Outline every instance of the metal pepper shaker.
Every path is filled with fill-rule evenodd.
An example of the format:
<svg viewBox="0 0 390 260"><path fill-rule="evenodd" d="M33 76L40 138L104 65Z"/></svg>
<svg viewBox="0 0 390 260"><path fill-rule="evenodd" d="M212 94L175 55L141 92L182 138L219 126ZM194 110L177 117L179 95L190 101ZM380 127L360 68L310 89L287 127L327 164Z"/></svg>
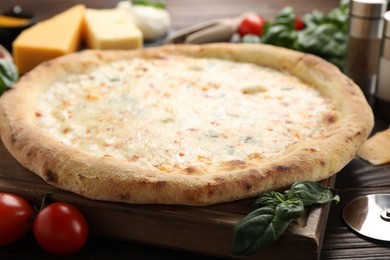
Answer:
<svg viewBox="0 0 390 260"><path fill-rule="evenodd" d="M352 0L350 3L349 30L345 72L357 85L359 85L366 97L371 103L375 92L379 59L380 55L381 42L383 34L383 28L384 24L383 17L387 7L387 0Z"/></svg>
<svg viewBox="0 0 390 260"><path fill-rule="evenodd" d="M385 119L390 120L390 10L384 14L385 28L383 35L382 47L379 65L378 79L376 92L375 97L375 104L374 109L377 116Z"/></svg>

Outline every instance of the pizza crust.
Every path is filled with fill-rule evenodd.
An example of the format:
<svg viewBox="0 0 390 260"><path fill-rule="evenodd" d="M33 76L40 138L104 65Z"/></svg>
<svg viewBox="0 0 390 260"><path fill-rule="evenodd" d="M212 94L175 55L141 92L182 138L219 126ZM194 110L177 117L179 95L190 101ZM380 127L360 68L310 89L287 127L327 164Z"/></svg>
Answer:
<svg viewBox="0 0 390 260"><path fill-rule="evenodd" d="M236 200L255 196L265 191L287 187L296 181L316 181L327 178L341 170L347 163L353 159L359 147L366 139L373 127L373 114L360 89L334 66L315 56L277 47L257 44L209 44L207 45L176 45L133 51L86 51L66 56L44 63L21 78L14 88L6 92L0 100L0 123L1 139L9 151L23 166L42 177L45 181L55 186L93 199L134 203L154 203L169 204L206 205ZM322 94L331 98L336 111L327 114L324 120L324 127L316 137L304 139L288 147L286 151L279 156L268 160L231 160L209 169L210 174L197 174L197 167L188 167L180 171L167 174L135 166L130 163L108 156L98 157L61 143L34 124L34 108L40 94L59 78L70 73L84 72L90 68L118 58L122 59L161 57L173 54L187 55L195 57L211 57L253 63L288 72L320 90Z"/></svg>

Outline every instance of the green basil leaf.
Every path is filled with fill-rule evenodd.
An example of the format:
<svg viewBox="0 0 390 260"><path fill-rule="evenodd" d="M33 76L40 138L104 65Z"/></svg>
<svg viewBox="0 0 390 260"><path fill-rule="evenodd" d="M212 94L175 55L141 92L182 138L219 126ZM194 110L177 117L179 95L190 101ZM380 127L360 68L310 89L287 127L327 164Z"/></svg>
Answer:
<svg viewBox="0 0 390 260"><path fill-rule="evenodd" d="M318 26L307 28L298 34L297 40L295 44L295 49L305 52L311 53L319 56L329 61L338 60L343 61L346 51L347 39L347 34L343 32L335 25L330 23L326 23ZM338 61L336 65L342 65Z"/></svg>
<svg viewBox="0 0 390 260"><path fill-rule="evenodd" d="M304 52L317 55L335 64L341 69L343 69L347 43L349 9L349 0L341 0L339 6L327 13L325 13L315 10L306 14L302 17L305 27L299 31L295 31L295 25L296 13L293 8L289 7L284 8L279 12L274 21L268 22L265 27L265 33L261 38L262 43L270 44L298 50Z"/></svg>
<svg viewBox="0 0 390 260"><path fill-rule="evenodd" d="M286 26L289 30L295 30L295 20L297 16L295 10L291 7L285 7L279 11L273 23L271 24L276 25L282 25Z"/></svg>
<svg viewBox="0 0 390 260"><path fill-rule="evenodd" d="M339 7L334 9L329 12L327 18L327 22L330 22L336 25L340 28L347 30L347 24L349 17L349 6L348 2L342 1Z"/></svg>
<svg viewBox="0 0 390 260"><path fill-rule="evenodd" d="M255 252L261 248L261 245L265 243L268 244L267 240L272 241L276 239L272 226L270 226L274 217L275 213L275 207L271 206L265 206L254 211L250 213L244 218L240 221L234 226L233 235L233 239L232 244L230 249L234 254L241 255L246 255L251 254Z"/></svg>
<svg viewBox="0 0 390 260"><path fill-rule="evenodd" d="M285 47L291 47L296 39L297 35L295 28L295 24L296 14L292 7L286 7L281 9L273 22L267 22L264 35L261 37L261 41L264 43Z"/></svg>
<svg viewBox="0 0 390 260"><path fill-rule="evenodd" d="M290 200L279 204L276 206L264 206L250 213L234 226L233 241L231 246L231 250L234 254L241 255L249 255L254 253L269 246L277 240L281 236L292 221L303 214L304 208L303 203L299 200Z"/></svg>
<svg viewBox="0 0 390 260"><path fill-rule="evenodd" d="M284 194L279 192L271 191L272 192L267 192L262 194L254 203L254 206L257 208L263 206L275 206L275 207L279 204L287 200L287 198Z"/></svg>
<svg viewBox="0 0 390 260"><path fill-rule="evenodd" d="M283 233L294 219L298 218L303 215L304 209L304 205L302 201L298 199L291 199L277 205L275 215L275 217L272 224L273 224L276 233L278 237L283 234Z"/></svg>
<svg viewBox="0 0 390 260"><path fill-rule="evenodd" d="M149 6L157 8L164 9L166 8L166 5L162 2L154 2L146 0L132 0L132 4L134 5L138 5Z"/></svg>
<svg viewBox="0 0 390 260"><path fill-rule="evenodd" d="M340 198L333 189L328 188L322 184L317 182L295 182L291 187L291 189L285 192L286 196L290 199L298 199L302 201L305 206L309 206L313 204L322 204L333 201L339 202Z"/></svg>
<svg viewBox="0 0 390 260"><path fill-rule="evenodd" d="M297 46L300 50L316 54L326 53L323 48L326 48L327 44L334 42L333 36L338 32L338 28L332 24L323 24L318 26L312 27L305 30L300 33L297 38ZM327 53L331 55L333 53Z"/></svg>
<svg viewBox="0 0 390 260"><path fill-rule="evenodd" d="M288 26L280 24L275 24L277 25L270 26L266 32L261 38L261 42L278 46L286 47L290 47L293 45L297 38L297 32L294 30L290 30Z"/></svg>
<svg viewBox="0 0 390 260"><path fill-rule="evenodd" d="M19 76L18 73L16 66L10 61L6 59L0 59L0 95L7 89L11 87L17 81Z"/></svg>
<svg viewBox="0 0 390 260"><path fill-rule="evenodd" d="M311 27L316 26L320 24L325 22L326 18L325 20L326 15L324 13L317 10L315 10L310 13L303 15L302 20L306 26L307 27Z"/></svg>
<svg viewBox="0 0 390 260"><path fill-rule="evenodd" d="M256 252L269 246L279 238L287 228L293 220L303 215L305 205L306 206L334 201L339 202L339 197L335 191L317 182L296 182L291 186L290 190L287 190L283 193L273 191L262 194L254 203L259 208L251 212L234 226L232 244L230 249L234 254L241 255L248 255Z"/></svg>

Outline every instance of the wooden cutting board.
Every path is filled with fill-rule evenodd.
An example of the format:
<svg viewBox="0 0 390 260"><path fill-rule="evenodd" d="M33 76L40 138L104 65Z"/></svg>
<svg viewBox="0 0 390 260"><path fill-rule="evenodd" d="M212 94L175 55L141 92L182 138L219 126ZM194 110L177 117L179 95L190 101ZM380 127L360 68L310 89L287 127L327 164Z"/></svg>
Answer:
<svg viewBox="0 0 390 260"><path fill-rule="evenodd" d="M121 203L104 202L91 200L69 192L63 191L47 184L37 176L24 168L12 157L0 141L0 192L9 192L21 195L38 208L44 194L49 194L50 201L63 201L73 204L83 212L88 221L91 233L96 235L133 242L220 257L234 257L229 250L232 237L234 224L252 210L251 205L255 199L250 199L204 207L177 206L165 205L132 205ZM292 224L283 236L271 247L247 258L276 259L318 259L330 205L311 207L302 218ZM332 178L325 180L325 184L334 187L334 176Z"/></svg>

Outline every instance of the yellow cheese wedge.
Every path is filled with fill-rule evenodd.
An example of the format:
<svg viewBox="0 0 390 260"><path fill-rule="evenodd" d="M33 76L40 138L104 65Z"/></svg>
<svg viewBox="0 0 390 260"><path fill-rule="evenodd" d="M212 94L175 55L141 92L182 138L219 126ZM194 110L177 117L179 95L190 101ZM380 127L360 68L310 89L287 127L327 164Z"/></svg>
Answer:
<svg viewBox="0 0 390 260"><path fill-rule="evenodd" d="M390 127L389 129L379 132L364 142L360 148L357 153L358 156L376 166L385 164L390 162Z"/></svg>
<svg viewBox="0 0 390 260"><path fill-rule="evenodd" d="M141 48L143 43L142 33L132 20L130 16L125 10L119 9L105 9L101 10L91 9L87 9L85 13L85 36L87 47L93 49L132 49Z"/></svg>
<svg viewBox="0 0 390 260"><path fill-rule="evenodd" d="M79 47L82 28L83 27L85 6L80 4L73 7L47 20L41 22L22 32L13 43L13 53L15 63L20 73L22 74L30 70L42 62L63 55L76 51Z"/></svg>

